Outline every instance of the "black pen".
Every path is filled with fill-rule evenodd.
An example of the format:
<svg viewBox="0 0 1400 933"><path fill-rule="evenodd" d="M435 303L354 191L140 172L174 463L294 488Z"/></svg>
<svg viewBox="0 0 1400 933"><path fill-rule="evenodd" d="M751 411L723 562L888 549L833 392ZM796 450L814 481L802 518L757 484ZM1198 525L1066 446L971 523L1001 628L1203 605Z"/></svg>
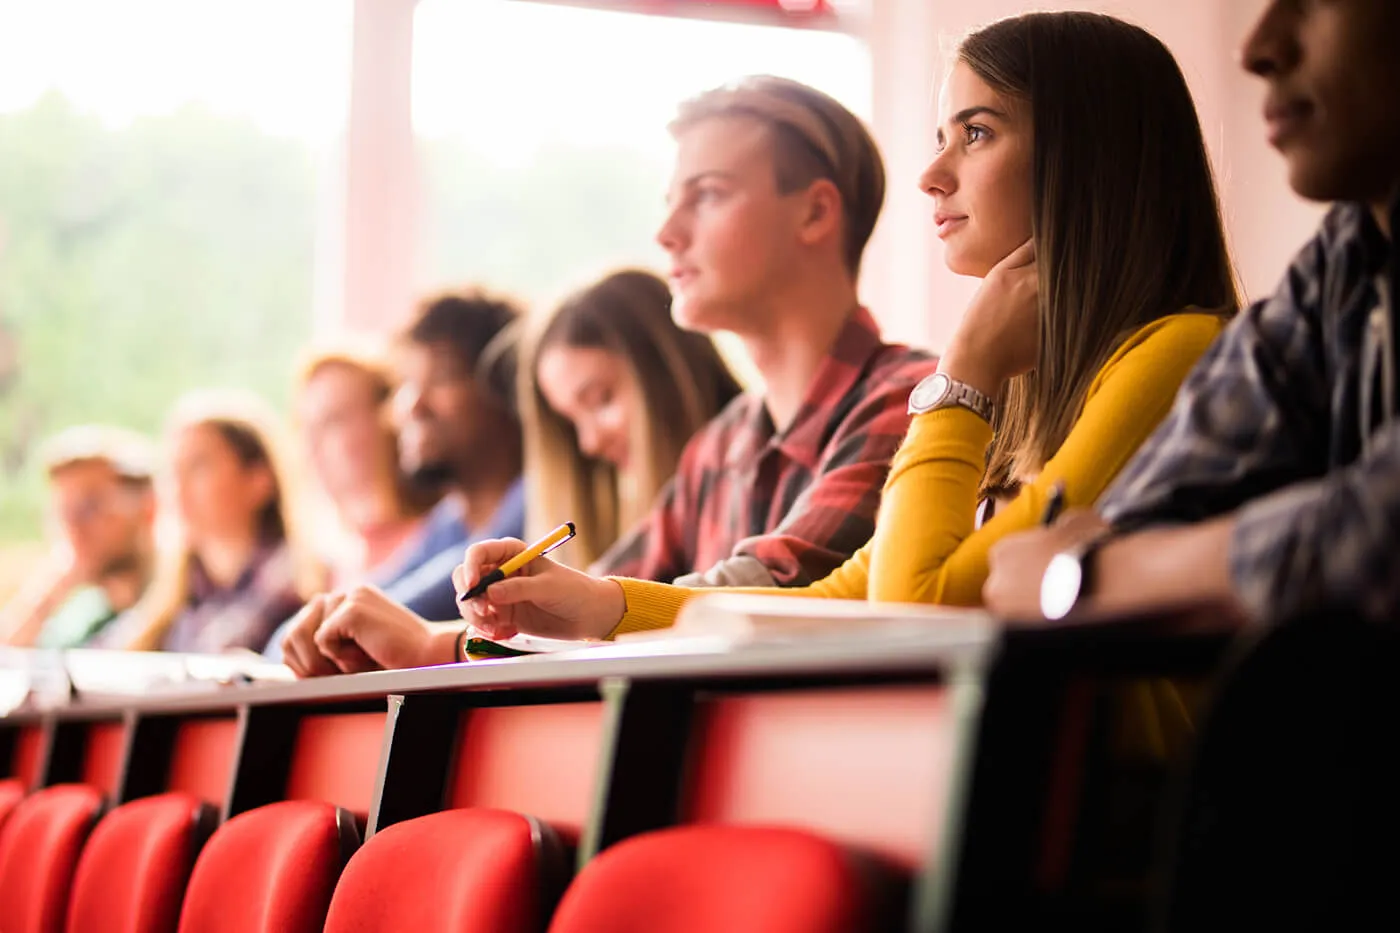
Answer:
<svg viewBox="0 0 1400 933"><path fill-rule="evenodd" d="M1053 525L1063 510L1065 502L1065 482L1061 480L1056 482L1052 488L1039 524L1046 527Z"/></svg>

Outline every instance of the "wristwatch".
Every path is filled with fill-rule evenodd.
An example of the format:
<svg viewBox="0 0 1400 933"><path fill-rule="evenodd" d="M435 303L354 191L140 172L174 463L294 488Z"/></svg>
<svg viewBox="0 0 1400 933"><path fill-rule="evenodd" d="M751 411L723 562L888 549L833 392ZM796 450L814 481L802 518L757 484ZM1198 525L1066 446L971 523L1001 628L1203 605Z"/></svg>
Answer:
<svg viewBox="0 0 1400 933"><path fill-rule="evenodd" d="M909 398L908 413L914 415L955 406L964 407L990 423L993 415L993 402L989 397L971 386L953 379L942 373L936 373L922 379L914 388Z"/></svg>
<svg viewBox="0 0 1400 933"><path fill-rule="evenodd" d="M1094 556L1107 540L1107 536L1101 534L1073 547L1054 555L1043 573L1040 594L1040 606L1042 615L1048 620L1059 620L1067 616L1090 590L1093 583Z"/></svg>

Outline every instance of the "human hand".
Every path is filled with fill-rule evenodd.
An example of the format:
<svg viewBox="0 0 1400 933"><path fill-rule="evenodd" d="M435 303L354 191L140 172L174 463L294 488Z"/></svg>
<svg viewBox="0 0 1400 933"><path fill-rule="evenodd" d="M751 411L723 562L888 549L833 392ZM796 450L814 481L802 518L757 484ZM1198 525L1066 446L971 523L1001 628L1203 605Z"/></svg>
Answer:
<svg viewBox="0 0 1400 933"><path fill-rule="evenodd" d="M485 637L502 640L521 632L549 637L573 639L604 638L620 622L626 607L621 588L613 580L601 580L541 557L527 564L509 578L491 585L483 596L458 605L463 618ZM467 549L464 561L452 574L458 593L466 592L483 577L526 549L525 543L517 539L500 539L476 543Z"/></svg>
<svg viewBox="0 0 1400 933"><path fill-rule="evenodd" d="M1094 511L1081 509L1067 512L1052 527L1035 529L1007 536L992 546L989 553L990 572L982 591L984 605L997 614L1016 619L1043 619L1041 608L1041 585L1047 566L1055 555L1080 545L1105 532L1109 526Z"/></svg>
<svg viewBox="0 0 1400 933"><path fill-rule="evenodd" d="M1004 382L1035 367L1039 350L1039 313L1038 272L1033 241L1028 240L993 267L975 293L940 361L939 371L995 399Z"/></svg>

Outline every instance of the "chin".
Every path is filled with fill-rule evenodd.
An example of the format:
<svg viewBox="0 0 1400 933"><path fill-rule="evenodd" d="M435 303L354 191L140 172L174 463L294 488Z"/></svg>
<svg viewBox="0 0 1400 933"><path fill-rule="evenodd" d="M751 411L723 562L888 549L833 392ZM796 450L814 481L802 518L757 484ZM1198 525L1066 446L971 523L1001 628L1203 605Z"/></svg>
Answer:
<svg viewBox="0 0 1400 933"><path fill-rule="evenodd" d="M696 332L707 332L724 328L723 322L724 316L717 304L698 297L677 295L673 298L672 309L672 317L677 326L684 330Z"/></svg>
<svg viewBox="0 0 1400 933"><path fill-rule="evenodd" d="M1290 186L1295 193L1308 200L1322 202L1364 200L1368 197L1367 193L1356 190L1358 181L1364 173L1311 153L1295 152L1286 156L1288 180Z"/></svg>
<svg viewBox="0 0 1400 933"><path fill-rule="evenodd" d="M985 278L992 266L978 257L969 256L966 252L950 247L945 251L945 263L948 269L956 275L980 278Z"/></svg>

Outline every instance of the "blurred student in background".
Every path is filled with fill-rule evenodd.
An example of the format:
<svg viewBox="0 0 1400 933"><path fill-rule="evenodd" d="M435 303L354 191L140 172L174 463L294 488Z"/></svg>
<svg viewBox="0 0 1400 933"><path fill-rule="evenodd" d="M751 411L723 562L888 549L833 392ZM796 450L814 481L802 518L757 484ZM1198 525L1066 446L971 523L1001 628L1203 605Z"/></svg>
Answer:
<svg viewBox="0 0 1400 933"><path fill-rule="evenodd" d="M397 433L390 420L389 403L396 386L387 361L374 349L345 347L313 353L303 366L298 380L295 408L303 456L324 497L334 512L334 533L317 543L330 568L330 587L337 590L363 581L389 587L421 565L431 554L426 553L425 519L430 509L443 497L440 485L418 485L400 468Z"/></svg>
<svg viewBox="0 0 1400 933"><path fill-rule="evenodd" d="M708 336L681 330L671 318L671 293L665 281L645 271L625 270L611 274L566 299L532 340L521 395L528 477L528 535L532 539L562 521L576 520L579 535L563 557L572 567L587 567L603 556L620 535L643 518L674 473L685 443L742 391Z"/></svg>
<svg viewBox="0 0 1400 933"><path fill-rule="evenodd" d="M65 430L45 444L40 455L49 479L49 507L53 544L29 583L0 613L0 637L7 645L70 649L84 644L140 599L151 579L154 562L154 528L156 509L153 479L156 456L153 444L141 435L116 427L89 425Z"/></svg>
<svg viewBox="0 0 1400 933"><path fill-rule="evenodd" d="M168 433L168 488L175 541L163 557L148 596L110 631L112 647L189 652L217 652L233 648L261 649L276 626L295 611L324 581L323 573L299 538L293 490L283 467L272 417L254 396L211 392L190 394L177 404Z"/></svg>
<svg viewBox="0 0 1400 933"><path fill-rule="evenodd" d="M406 618L417 624L450 618L457 613L451 575L468 543L493 537L510 527L523 534L525 499L522 465L522 434L516 402L517 356L521 313L514 303L479 290L446 294L425 300L394 342L393 353L398 383L391 405L399 437L400 467L416 482L427 487L441 483L447 494L428 515L419 549L425 558L416 569L386 588L363 584L317 596L265 645L267 657L297 663L319 620L334 610L361 619ZM336 669L322 658L318 671L333 674Z"/></svg>

